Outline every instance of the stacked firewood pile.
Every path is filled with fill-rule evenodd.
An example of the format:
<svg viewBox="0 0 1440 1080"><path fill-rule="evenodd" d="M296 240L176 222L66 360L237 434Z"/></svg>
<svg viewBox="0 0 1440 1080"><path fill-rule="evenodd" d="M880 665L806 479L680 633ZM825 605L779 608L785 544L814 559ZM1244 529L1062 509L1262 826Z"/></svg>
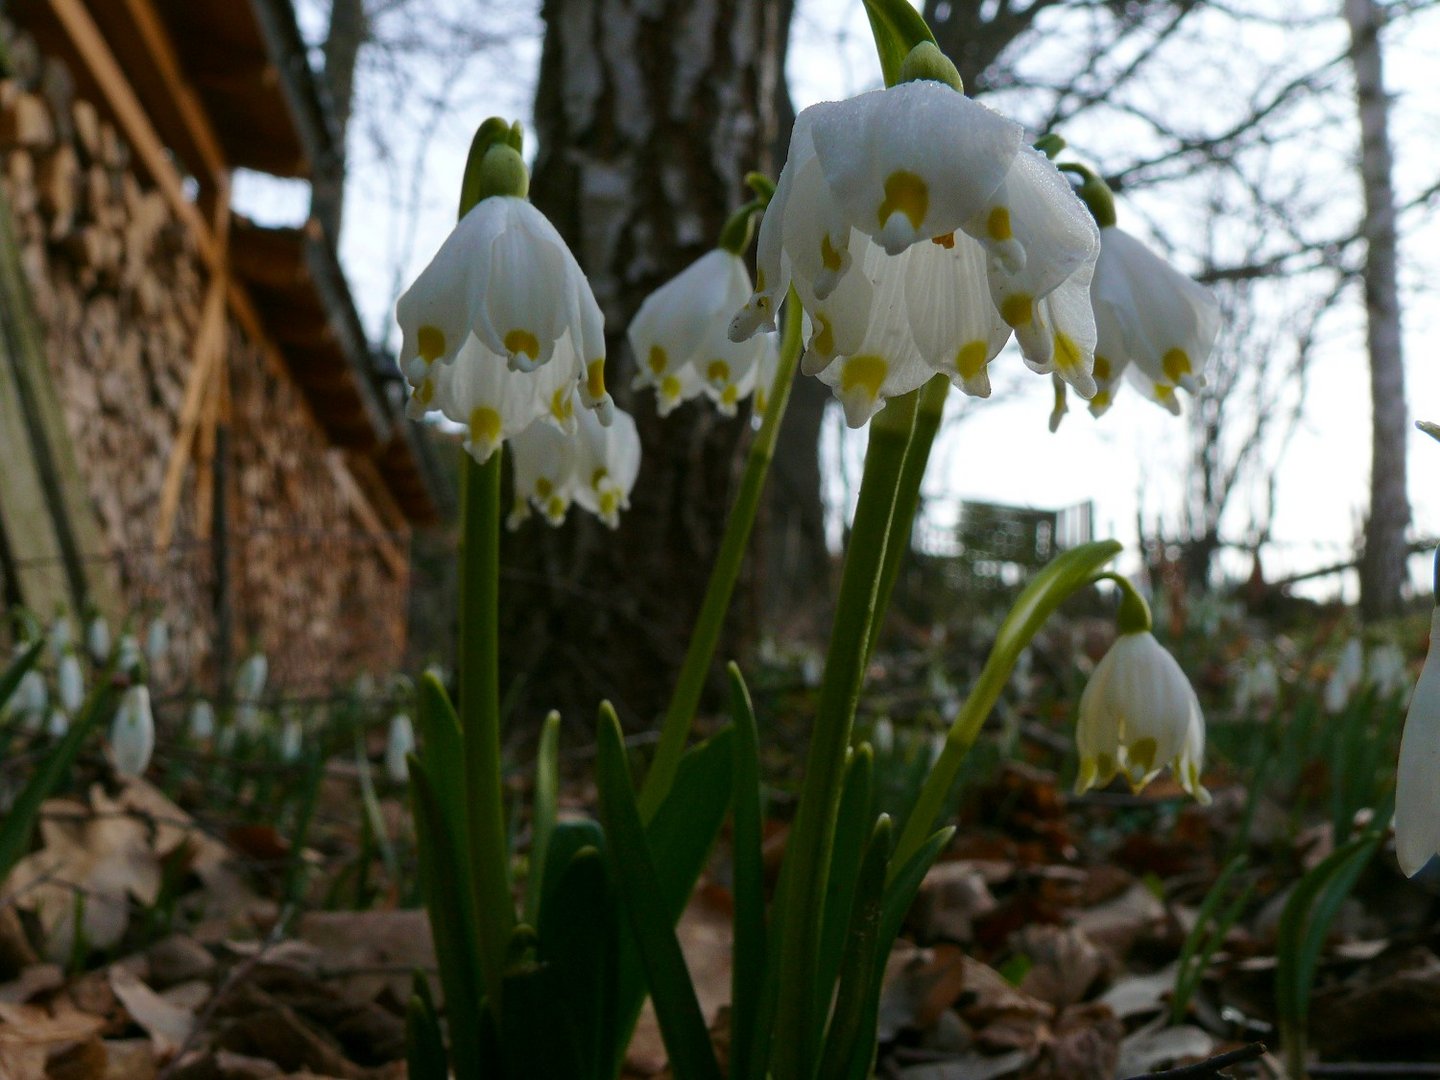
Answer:
<svg viewBox="0 0 1440 1080"><path fill-rule="evenodd" d="M365 538L334 475L333 451L292 379L230 321L222 376L228 383L227 528L219 544L210 535L214 466L204 453L189 453L171 540L162 550L156 543L165 473L175 449L208 276L192 235L134 161L124 138L93 104L77 95L63 65L40 55L25 34L0 26L10 68L0 83L0 168L21 259L74 448L108 550L85 555L115 560L124 597L132 613L163 612L170 625L176 669L207 682L216 633L213 591L217 553L232 581L232 650L260 647L271 655L274 678L336 682L360 671L393 669L403 645L404 583Z"/></svg>

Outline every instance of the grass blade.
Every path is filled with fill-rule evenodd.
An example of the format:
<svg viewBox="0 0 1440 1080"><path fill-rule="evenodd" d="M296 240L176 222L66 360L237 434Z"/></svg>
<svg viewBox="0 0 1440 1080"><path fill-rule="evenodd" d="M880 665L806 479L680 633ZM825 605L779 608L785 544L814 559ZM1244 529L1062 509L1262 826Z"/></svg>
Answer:
<svg viewBox="0 0 1440 1080"><path fill-rule="evenodd" d="M751 1062L752 1042L765 973L766 935L762 832L764 813L759 771L758 729L749 692L737 665L728 665L734 726L732 784L733 833L734 943L733 947L730 1075L733 1080L748 1080L755 1076Z"/></svg>

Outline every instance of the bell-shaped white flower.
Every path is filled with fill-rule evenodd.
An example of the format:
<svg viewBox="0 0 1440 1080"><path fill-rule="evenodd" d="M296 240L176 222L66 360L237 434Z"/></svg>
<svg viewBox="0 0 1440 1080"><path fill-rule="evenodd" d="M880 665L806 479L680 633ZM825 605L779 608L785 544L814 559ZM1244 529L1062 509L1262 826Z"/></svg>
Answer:
<svg viewBox="0 0 1440 1080"><path fill-rule="evenodd" d="M1077 733L1080 767L1076 783L1077 794L1107 783L1120 773L1137 792L1168 764L1182 787L1203 803L1210 799L1200 780L1204 748L1204 722L1197 696L1180 666L1147 630L1121 633L1094 670L1081 697Z"/></svg>
<svg viewBox="0 0 1440 1080"><path fill-rule="evenodd" d="M577 439L549 424L540 423L529 426L511 439L511 458L514 468L514 503L506 524L513 531L529 516L532 505L552 526L563 523L572 500L576 477Z"/></svg>
<svg viewBox="0 0 1440 1080"><path fill-rule="evenodd" d="M214 737L216 726L216 717L213 705L207 699L199 698L192 704L187 717L188 734L191 740L198 743L208 742Z"/></svg>
<svg viewBox="0 0 1440 1080"><path fill-rule="evenodd" d="M769 405L780 362L780 334L773 332L768 332L760 336L766 343L755 368L754 393L752 404L752 421L757 427L764 417Z"/></svg>
<svg viewBox="0 0 1440 1080"><path fill-rule="evenodd" d="M865 422L888 398L916 389L939 371L968 394L986 396L990 389L987 366L1015 329L1027 360L1036 371L1057 372L1086 397L1094 390L1090 372L1096 338L1087 291L1099 244L1093 220L1061 174L1042 156L1020 145L1020 128L938 82L920 81L843 102L815 106L800 115L793 130L790 153L760 228L756 290L730 326L733 339L774 326L775 307L792 283L810 321L802 370L831 384L853 427Z"/></svg>
<svg viewBox="0 0 1440 1080"><path fill-rule="evenodd" d="M407 756L415 750L415 740L412 722L406 713L397 713L391 720L389 725L384 762L387 774L394 783L401 784L408 780L408 765Z"/></svg>
<svg viewBox="0 0 1440 1080"><path fill-rule="evenodd" d="M1430 882L1440 880L1440 783L1435 782L1440 776L1440 607L1430 617L1430 647L1405 719L1405 729L1400 738L1400 764L1395 775L1395 854L1407 878L1423 873Z"/></svg>
<svg viewBox="0 0 1440 1080"><path fill-rule="evenodd" d="M143 654L138 640L133 633L127 632L121 635L116 652L116 665L118 670L123 673L129 673L139 668L143 662Z"/></svg>
<svg viewBox="0 0 1440 1080"><path fill-rule="evenodd" d="M46 725L46 732L49 737L57 740L62 738L68 733L70 726L70 719L66 712L59 708L52 708L49 713Z"/></svg>
<svg viewBox="0 0 1440 1080"><path fill-rule="evenodd" d="M11 712L19 718L31 720L37 725L48 709L49 703L49 693L44 677L37 671L32 668L22 676L9 702L5 703L7 712Z"/></svg>
<svg viewBox="0 0 1440 1080"><path fill-rule="evenodd" d="M71 620L64 612L57 614L51 625L47 638L53 658L58 662L74 641L74 634Z"/></svg>
<svg viewBox="0 0 1440 1080"><path fill-rule="evenodd" d="M574 501L612 528L618 528L620 511L628 508L630 495L639 473L641 450L636 423L629 414L616 410L612 424L606 428L589 410L580 414L576 438L576 481L574 487Z"/></svg>
<svg viewBox="0 0 1440 1080"><path fill-rule="evenodd" d="M146 634L145 655L151 665L159 665L168 653L170 641L168 623L162 618L157 617L149 623Z"/></svg>
<svg viewBox="0 0 1440 1080"><path fill-rule="evenodd" d="M142 776L148 766L154 749L154 723L148 688L143 684L129 687L124 693L110 729L109 740L112 758L117 775L128 778Z"/></svg>
<svg viewBox="0 0 1440 1080"><path fill-rule="evenodd" d="M1397 696L1409 688L1409 672L1404 652L1392 642L1382 642L1371 650L1366 663L1368 681L1384 697Z"/></svg>
<svg viewBox="0 0 1440 1080"><path fill-rule="evenodd" d="M104 616L97 614L91 618L86 627L86 648L95 663L102 664L109 660L112 642L109 625Z"/></svg>
<svg viewBox="0 0 1440 1080"><path fill-rule="evenodd" d="M1423 873L1427 880L1440 880L1440 646L1440 606L1432 614L1429 651L1410 702L1400 745L1395 794L1394 825L1397 858L1403 873L1412 878Z"/></svg>
<svg viewBox="0 0 1440 1080"><path fill-rule="evenodd" d="M282 762L291 764L299 760L303 753L304 741L304 728L301 720L298 716L290 715L286 720L281 730L279 746L279 756Z"/></svg>
<svg viewBox="0 0 1440 1080"><path fill-rule="evenodd" d="M85 692L83 672L78 656L71 649L63 655L57 667L57 684L60 703L66 713L73 715L77 713L83 704Z"/></svg>
<svg viewBox="0 0 1440 1080"><path fill-rule="evenodd" d="M1364 674L1364 662L1363 645L1358 637L1351 637L1345 644L1324 688L1323 701L1328 713L1337 714L1343 711L1361 684Z"/></svg>
<svg viewBox="0 0 1440 1080"><path fill-rule="evenodd" d="M602 315L583 272L553 225L526 200L512 196L494 196L483 199L460 221L430 263L397 303L397 317L403 333L399 364L414 392L407 411L413 417L437 409L471 429L472 452L487 458L493 447L549 410L565 414L575 390L585 404L607 416L613 405L604 385L605 346ZM548 380L502 379L501 372L517 376L552 367ZM447 403L442 369L457 367Z"/></svg>
<svg viewBox="0 0 1440 1080"><path fill-rule="evenodd" d="M257 702L263 694L268 676L268 660L262 652L254 652L242 662L237 672L235 683L235 694L237 701L248 703Z"/></svg>
<svg viewBox="0 0 1440 1080"><path fill-rule="evenodd" d="M638 367L633 383L636 388L655 387L658 411L663 417L684 402L706 394L723 415L734 416L739 402L754 388L758 368L773 347L767 336L738 343L730 340L727 330L730 317L744 305L751 292L751 280L741 256L719 247L704 255L645 299L626 332Z"/></svg>
<svg viewBox="0 0 1440 1080"><path fill-rule="evenodd" d="M1090 293L1098 324L1113 318L1113 330L1104 331L1099 349L1117 376L1129 364L1138 369L1138 386L1167 388L1169 393L1151 393L1152 399L1178 413L1173 392L1177 386L1193 393L1204 385L1202 369L1214 345L1220 323L1219 305L1211 292L1170 265L1133 236L1112 224L1100 230L1101 245Z"/></svg>

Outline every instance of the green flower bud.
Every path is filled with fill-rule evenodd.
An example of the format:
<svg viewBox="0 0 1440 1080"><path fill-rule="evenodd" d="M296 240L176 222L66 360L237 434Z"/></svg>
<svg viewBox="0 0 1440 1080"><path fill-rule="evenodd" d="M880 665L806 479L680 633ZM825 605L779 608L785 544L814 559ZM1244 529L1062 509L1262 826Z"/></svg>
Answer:
<svg viewBox="0 0 1440 1080"><path fill-rule="evenodd" d="M492 196L511 196L523 198L528 195L529 179L528 170L519 152L507 142L494 144L486 151L479 168L479 195L481 199Z"/></svg>
<svg viewBox="0 0 1440 1080"><path fill-rule="evenodd" d="M932 41L922 41L911 49L902 63L898 83L927 80L940 82L950 86L958 92L964 93L963 82L956 67Z"/></svg>
<svg viewBox="0 0 1440 1080"><path fill-rule="evenodd" d="M1103 179L1090 169L1077 163L1065 162L1056 167L1062 171L1073 173L1081 178L1081 183L1075 192L1086 205L1098 225L1103 228L1117 224L1113 193Z"/></svg>

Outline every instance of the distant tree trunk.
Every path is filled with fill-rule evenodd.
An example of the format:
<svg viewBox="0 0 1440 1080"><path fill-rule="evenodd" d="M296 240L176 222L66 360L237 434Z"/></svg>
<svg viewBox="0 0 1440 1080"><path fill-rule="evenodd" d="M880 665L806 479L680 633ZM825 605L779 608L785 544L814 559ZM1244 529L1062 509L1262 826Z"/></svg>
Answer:
<svg viewBox="0 0 1440 1080"><path fill-rule="evenodd" d="M1367 243L1365 278L1372 405L1372 455L1371 500L1360 567L1360 603L1362 617L1368 621L1392 616L1400 612L1407 559L1405 534L1410 518L1406 480L1406 407L1398 288L1396 217L1388 127L1389 102L1384 90L1382 49L1378 38L1383 16L1375 0L1344 0L1344 13L1349 27L1361 132L1361 171L1365 202L1363 230Z"/></svg>
<svg viewBox="0 0 1440 1080"><path fill-rule="evenodd" d="M644 297L714 245L727 214L748 197L742 179L749 169L773 170L771 159L781 26L777 4L763 0L696 0L686 5L656 5L646 0L545 0L541 11L546 29L535 113L538 148L530 195L571 244L605 313L609 351L608 382L620 405L635 414L645 451L640 478L619 532L612 535L577 511L558 534L532 521L510 544L505 554L507 670L522 673L510 699L523 723L552 705L583 708L587 723L599 698L609 696L631 721L650 721L662 707L678 668L724 526L748 432L746 420L724 420L707 403L693 403L660 420L652 393L628 390L634 367L623 332Z"/></svg>
<svg viewBox="0 0 1440 1080"><path fill-rule="evenodd" d="M325 67L324 74L338 131L338 151L342 162L332 169L322 169L314 178L311 213L320 220L332 242L338 242L343 210L345 168L344 164L346 133L353 104L354 74L359 53L368 38L369 29L363 0L332 0L328 29L323 48Z"/></svg>

